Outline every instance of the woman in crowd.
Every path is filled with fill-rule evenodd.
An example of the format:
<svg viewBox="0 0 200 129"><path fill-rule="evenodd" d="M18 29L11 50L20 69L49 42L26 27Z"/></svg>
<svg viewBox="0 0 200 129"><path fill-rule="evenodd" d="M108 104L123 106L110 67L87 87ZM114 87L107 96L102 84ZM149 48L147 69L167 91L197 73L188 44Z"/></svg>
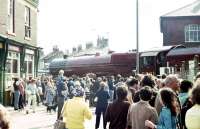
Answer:
<svg viewBox="0 0 200 129"><path fill-rule="evenodd" d="M175 93L170 89L168 88L163 88L160 92L162 102L163 106L160 113L158 124L156 125L150 121L148 120L145 121L145 125L150 128L153 129L177 129L176 124L177 126L177 101Z"/></svg>
<svg viewBox="0 0 200 129"><path fill-rule="evenodd" d="M24 104L25 106L24 100L25 96L24 98L25 94L25 89L23 84L23 80L21 78L19 81L19 89L20 93L19 102L19 109L22 109L20 110L24 109Z"/></svg>
<svg viewBox="0 0 200 129"><path fill-rule="evenodd" d="M101 82L100 84L100 88L97 92L95 96L96 98L97 96L97 99L96 112L95 111L96 115L96 120L95 129L98 129L99 127L101 115L103 112L103 125L104 129L106 129L106 125L105 116L106 109L108 105L108 101L110 97L109 94L109 93L105 88L107 84L105 82Z"/></svg>
<svg viewBox="0 0 200 129"><path fill-rule="evenodd" d="M105 116L106 122L110 122L109 127L109 129L125 129L127 124L127 117L128 111L130 104L127 100L127 96L128 92L127 87L126 88L125 84L121 84L121 85L117 87L116 94L117 94L117 98L113 103L109 104L108 108L107 108Z"/></svg>
<svg viewBox="0 0 200 129"><path fill-rule="evenodd" d="M181 104L182 107L188 98L189 96L189 90L192 89L193 84L191 84L193 83L187 80L183 80L180 85L180 92L178 96Z"/></svg>
<svg viewBox="0 0 200 129"><path fill-rule="evenodd" d="M185 120L187 128L190 129L200 129L200 84L196 84L198 85L193 89L192 94L192 100L194 104L194 106L190 109L187 111Z"/></svg>
<svg viewBox="0 0 200 129"><path fill-rule="evenodd" d="M191 102L191 98L189 94L190 89L192 89L193 83L187 80L183 80L180 85L180 92L178 96L178 97L180 101L181 107L181 122L183 126L183 129L187 129L185 123L185 119L186 113L193 105L192 100Z"/></svg>
<svg viewBox="0 0 200 129"><path fill-rule="evenodd" d="M84 121L85 119L89 119L89 121L92 117L92 113L89 108L89 105L85 102L83 96L84 98L84 90L81 86L77 86L73 89L72 93L74 97L73 98L66 101L65 102L65 103L62 110L63 120L66 124L65 127L68 129L85 129L84 125Z"/></svg>
<svg viewBox="0 0 200 129"><path fill-rule="evenodd" d="M14 89L14 110L18 110L19 108L19 100L20 96L19 85L19 80L20 79L16 78L15 77L13 85Z"/></svg>
<svg viewBox="0 0 200 129"><path fill-rule="evenodd" d="M134 78L130 78L132 79L128 79L126 83L128 87L128 93L127 97L128 101L132 104L134 99L135 94L139 89L138 82L139 81Z"/></svg>
<svg viewBox="0 0 200 129"><path fill-rule="evenodd" d="M53 106L54 97L56 93L55 94L55 90L51 82L50 81L47 83L46 92L46 98L47 112L50 112L51 114L51 110Z"/></svg>

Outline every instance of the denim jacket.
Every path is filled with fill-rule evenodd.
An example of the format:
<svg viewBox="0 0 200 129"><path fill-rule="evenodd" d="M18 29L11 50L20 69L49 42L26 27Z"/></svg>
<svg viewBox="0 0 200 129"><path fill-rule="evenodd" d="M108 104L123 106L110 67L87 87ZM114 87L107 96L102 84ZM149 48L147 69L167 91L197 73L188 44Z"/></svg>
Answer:
<svg viewBox="0 0 200 129"><path fill-rule="evenodd" d="M159 119L157 127L157 129L176 129L176 117L174 116L172 116L170 109L166 107L163 107L160 113Z"/></svg>

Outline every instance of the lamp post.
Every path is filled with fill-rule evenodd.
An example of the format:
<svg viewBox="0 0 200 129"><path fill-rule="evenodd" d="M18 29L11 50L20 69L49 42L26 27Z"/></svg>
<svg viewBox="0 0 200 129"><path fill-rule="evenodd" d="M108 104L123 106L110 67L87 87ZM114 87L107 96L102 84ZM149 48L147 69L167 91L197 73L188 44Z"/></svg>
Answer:
<svg viewBox="0 0 200 129"><path fill-rule="evenodd" d="M136 72L138 75L140 71L139 70L139 5L138 0L136 0Z"/></svg>

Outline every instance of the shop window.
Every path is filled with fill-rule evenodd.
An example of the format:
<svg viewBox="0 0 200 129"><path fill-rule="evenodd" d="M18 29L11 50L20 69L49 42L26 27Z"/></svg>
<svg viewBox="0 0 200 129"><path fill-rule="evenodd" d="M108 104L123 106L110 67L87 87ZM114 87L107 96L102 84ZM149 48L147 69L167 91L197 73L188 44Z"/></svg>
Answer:
<svg viewBox="0 0 200 129"><path fill-rule="evenodd" d="M9 59L7 59L6 64L6 69L7 73L11 73L11 60Z"/></svg>
<svg viewBox="0 0 200 129"><path fill-rule="evenodd" d="M8 52L8 57L11 58L12 57L12 53L10 52Z"/></svg>
<svg viewBox="0 0 200 129"><path fill-rule="evenodd" d="M18 60L17 59L13 59L13 65L12 63L13 67L12 65L13 71L13 73L18 73Z"/></svg>
<svg viewBox="0 0 200 129"><path fill-rule="evenodd" d="M27 72L27 61L25 61L24 64L24 71Z"/></svg>
<svg viewBox="0 0 200 129"><path fill-rule="evenodd" d="M32 68L33 68L32 65L32 61L29 61L28 64L28 73L31 74L33 73Z"/></svg>

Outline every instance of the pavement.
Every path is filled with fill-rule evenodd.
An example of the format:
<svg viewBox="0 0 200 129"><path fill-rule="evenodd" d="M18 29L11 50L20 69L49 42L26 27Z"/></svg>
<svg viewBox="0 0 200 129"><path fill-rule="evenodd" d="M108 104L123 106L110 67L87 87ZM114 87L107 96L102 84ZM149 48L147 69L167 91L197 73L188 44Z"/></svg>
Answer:
<svg viewBox="0 0 200 129"><path fill-rule="evenodd" d="M26 114L25 110L23 111L13 111L15 110L11 107L6 107L10 114L11 120L11 129L53 129L53 126L56 120L57 114L57 112L47 113L46 111L46 107L42 105L36 108L36 112L35 113L31 112L28 114ZM92 120L88 121L87 119L85 122L85 129L94 129L95 127L95 113L94 115L95 108L91 108L93 115L93 116ZM102 125L103 123L101 119L100 128L98 129L103 129Z"/></svg>

